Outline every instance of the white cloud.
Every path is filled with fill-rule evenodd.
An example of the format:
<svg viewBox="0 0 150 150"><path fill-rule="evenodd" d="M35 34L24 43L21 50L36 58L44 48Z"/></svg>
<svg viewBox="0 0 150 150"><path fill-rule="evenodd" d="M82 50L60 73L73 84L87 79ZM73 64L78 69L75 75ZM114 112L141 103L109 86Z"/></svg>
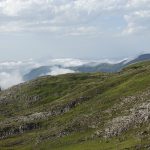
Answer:
<svg viewBox="0 0 150 150"><path fill-rule="evenodd" d="M150 8L150 0L0 0L0 17L1 21L0 26L0 32L21 32L19 31L33 32L44 31L60 35L62 34L66 35L71 36L89 35L98 34L102 32L108 32L108 28L112 28L115 32L116 29L110 25L108 25L114 17L119 16L123 20L115 20L118 22L118 26L121 26L123 32L132 33L136 32L144 26L145 28L149 29L150 27L149 23L142 24L140 20L147 18L148 19L150 18L148 12ZM120 21L126 21L126 27L119 25ZM133 19L127 21L124 16L128 16ZM107 24L109 27L105 28L100 24ZM133 21L135 16L139 21L135 22ZM108 18L109 16L109 21L104 17ZM134 22L134 28L132 25Z"/></svg>
<svg viewBox="0 0 150 150"><path fill-rule="evenodd" d="M30 70L37 67L41 66L41 64L37 62L36 62L31 59L32 60L22 61L12 61L4 62L0 62L0 72L9 72L7 73L14 72L20 72L22 75L22 73L26 73Z"/></svg>
<svg viewBox="0 0 150 150"><path fill-rule="evenodd" d="M54 59L48 60L44 62L45 61L40 62L32 60L32 59L25 61L14 61L4 62L0 62L0 87L2 87L2 89L5 89L17 84L24 82L23 80L23 76L28 73L33 69L37 68L41 66L50 66L51 70L47 75L54 75L70 73L74 73L74 71L66 68L67 67L71 67L75 66L82 65L87 62L77 59L73 59L69 58L67 59ZM47 74L42 74L45 75Z"/></svg>
<svg viewBox="0 0 150 150"><path fill-rule="evenodd" d="M140 11L135 11L132 13L124 16L124 20L125 19L127 23L127 27L125 28L123 32L126 34L129 34L142 32L147 31L145 32L149 31L150 27L150 10L138 10Z"/></svg>
<svg viewBox="0 0 150 150"><path fill-rule="evenodd" d="M41 76L46 75L56 75L70 73L75 73L75 71L71 70L70 67L73 67L86 65L91 66L95 66L101 63L117 63L121 61L100 60L84 60L69 58L65 58L63 59L54 59L46 60L41 62L35 61L31 59L26 61L16 61L4 62L0 62L0 87L2 87L4 89L8 88L14 85L24 82L23 80L23 76L26 74L27 74L33 69L43 66L49 66L50 68L50 72L43 74L41 72Z"/></svg>
<svg viewBox="0 0 150 150"><path fill-rule="evenodd" d="M89 61L77 59L67 58L63 59L54 59L48 60L46 64L52 66L59 65L63 67L71 67L80 66L88 63Z"/></svg>
<svg viewBox="0 0 150 150"><path fill-rule="evenodd" d="M68 69L57 67L52 67L51 70L52 71L47 74L49 75L56 76L57 75L70 73L74 73L76 72L70 69Z"/></svg>
<svg viewBox="0 0 150 150"><path fill-rule="evenodd" d="M4 89L8 88L14 85L16 85L22 82L23 82L23 80L21 74L17 72L8 73L6 72L1 72L0 75L0 86L3 90Z"/></svg>
<svg viewBox="0 0 150 150"><path fill-rule="evenodd" d="M143 8L150 7L150 0L128 0L127 5L127 7L132 8L140 8L145 7Z"/></svg>
<svg viewBox="0 0 150 150"><path fill-rule="evenodd" d="M4 89L8 88L12 86L20 83L23 82L23 74L26 74L27 73L32 69L40 66L40 64L36 62L35 62L32 60L29 60L25 61L14 61L4 62L0 62L0 87L2 87Z"/></svg>

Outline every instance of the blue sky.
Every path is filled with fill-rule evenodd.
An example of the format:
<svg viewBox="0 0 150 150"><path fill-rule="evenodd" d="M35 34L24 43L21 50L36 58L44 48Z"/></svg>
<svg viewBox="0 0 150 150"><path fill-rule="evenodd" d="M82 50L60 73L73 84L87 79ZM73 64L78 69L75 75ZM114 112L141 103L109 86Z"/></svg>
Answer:
<svg viewBox="0 0 150 150"><path fill-rule="evenodd" d="M150 0L1 0L0 3L0 58L1 61L8 60L18 60L31 58L50 57L60 58L62 57L85 58L93 58L97 59L104 58L120 58L133 56L143 52L150 52Z"/></svg>

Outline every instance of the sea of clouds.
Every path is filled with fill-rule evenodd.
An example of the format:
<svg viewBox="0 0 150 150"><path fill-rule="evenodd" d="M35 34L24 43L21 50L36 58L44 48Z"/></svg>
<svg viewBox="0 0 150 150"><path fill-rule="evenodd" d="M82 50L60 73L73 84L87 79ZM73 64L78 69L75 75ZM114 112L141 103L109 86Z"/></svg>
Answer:
<svg viewBox="0 0 150 150"><path fill-rule="evenodd" d="M14 61L0 62L0 85L2 89L5 89L14 85L24 82L23 79L23 75L27 73L28 73L28 71L32 69L40 66L40 64L36 62L35 62L32 60L28 60L26 61Z"/></svg>
<svg viewBox="0 0 150 150"><path fill-rule="evenodd" d="M111 61L105 60L98 61L96 60L84 60L78 59L66 58L64 59L50 59L43 62L44 61L39 61L31 59L24 61L14 61L0 62L0 86L2 89L6 89L14 85L24 82L23 76L28 73L32 70L39 67L44 66L50 66L50 72L47 74L42 74L45 75L53 75L53 76L61 74L71 73L75 73L75 71L70 69L69 67L74 67L86 65L94 65L94 66L103 62L112 63L116 63Z"/></svg>
<svg viewBox="0 0 150 150"><path fill-rule="evenodd" d="M46 75L56 75L70 73L74 73L74 71L66 68L67 67L72 67L82 65L88 62L76 59L72 59L68 58L70 59L54 59L48 60L44 62L38 61L34 61L36 60L31 59L24 61L14 61L0 62L0 87L3 89L5 89L17 84L24 82L23 77L24 75L28 73L33 69L43 66L49 66L51 67L51 71Z"/></svg>

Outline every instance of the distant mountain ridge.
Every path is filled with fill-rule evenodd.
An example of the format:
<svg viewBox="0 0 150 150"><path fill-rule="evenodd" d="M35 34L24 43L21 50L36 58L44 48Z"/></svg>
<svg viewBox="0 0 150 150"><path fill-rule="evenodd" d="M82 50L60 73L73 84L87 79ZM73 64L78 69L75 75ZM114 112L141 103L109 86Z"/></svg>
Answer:
<svg viewBox="0 0 150 150"><path fill-rule="evenodd" d="M150 54L143 54L141 55L140 55L136 58L128 62L126 65L133 64L138 62L150 60Z"/></svg>
<svg viewBox="0 0 150 150"><path fill-rule="evenodd" d="M37 77L41 77L39 76L46 75L49 71L50 73L50 67L48 66L43 66L36 68L30 71L31 72L25 75L23 76L25 77L23 77L25 81L35 79Z"/></svg>
<svg viewBox="0 0 150 150"><path fill-rule="evenodd" d="M150 54L143 54L141 55L140 55L134 59L130 60L131 61L125 60L120 61L122 62L114 63L104 63L100 62L94 63L87 63L82 65L70 67L64 67L60 65L54 65L57 67L61 69L61 68L70 70L71 73L71 71L76 72L86 73L95 72L117 72L124 68L125 67L131 64L137 63L138 62L150 60ZM28 73L23 76L23 79L26 81L30 80L35 79L38 77L50 74L51 68L54 66L42 66L37 68L36 68L32 70Z"/></svg>

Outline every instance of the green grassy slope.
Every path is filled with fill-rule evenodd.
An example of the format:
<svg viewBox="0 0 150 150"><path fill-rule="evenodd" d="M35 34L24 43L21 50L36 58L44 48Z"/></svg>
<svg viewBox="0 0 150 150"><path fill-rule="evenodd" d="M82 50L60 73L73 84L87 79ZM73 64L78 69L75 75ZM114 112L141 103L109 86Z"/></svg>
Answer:
<svg viewBox="0 0 150 150"><path fill-rule="evenodd" d="M140 149L144 150L150 148L150 77L150 62L144 62L129 66L120 72L118 73L96 73L74 74L61 75L54 77L49 76L43 77L37 79L11 88L0 93L0 149L28 150L32 149L47 150L93 150Z"/></svg>

